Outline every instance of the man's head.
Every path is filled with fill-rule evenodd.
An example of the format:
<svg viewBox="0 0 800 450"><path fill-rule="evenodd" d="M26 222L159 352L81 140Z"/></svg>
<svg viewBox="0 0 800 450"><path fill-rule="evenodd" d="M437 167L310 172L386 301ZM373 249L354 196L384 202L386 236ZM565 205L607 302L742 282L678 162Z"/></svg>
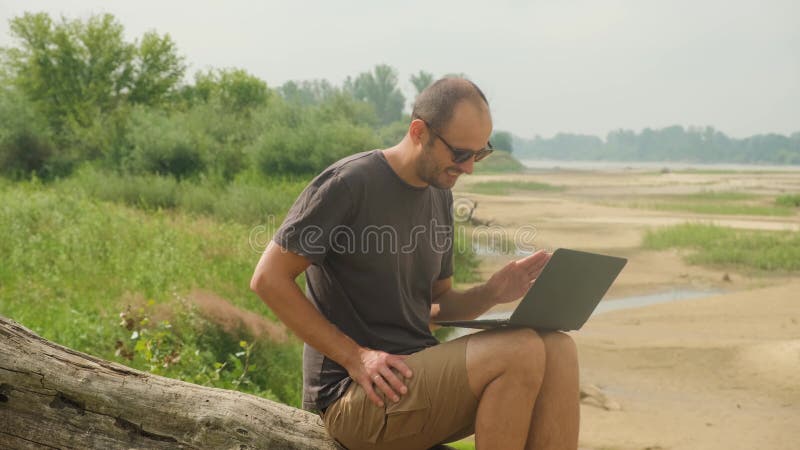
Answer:
<svg viewBox="0 0 800 450"><path fill-rule="evenodd" d="M439 188L451 188L462 173L472 173L475 160L486 156L489 137L492 129L492 121L487 100L482 91L471 81L459 78L445 78L437 81L420 93L415 102L412 112L412 121L409 127L409 136L416 149L416 175L425 182ZM469 154L462 150L469 150Z"/></svg>

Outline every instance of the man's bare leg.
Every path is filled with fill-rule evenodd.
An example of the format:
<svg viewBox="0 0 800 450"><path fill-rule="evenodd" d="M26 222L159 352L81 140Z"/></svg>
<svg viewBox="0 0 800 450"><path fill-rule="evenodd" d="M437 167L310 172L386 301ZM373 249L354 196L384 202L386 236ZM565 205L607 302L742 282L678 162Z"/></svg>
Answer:
<svg viewBox="0 0 800 450"><path fill-rule="evenodd" d="M467 345L466 356L467 373L470 387L479 400L475 426L476 448L481 450L496 449L510 450L523 449L528 437L532 414L545 374L545 346L543 341L535 331L527 329L499 330L479 333L470 337Z"/></svg>
<svg viewBox="0 0 800 450"><path fill-rule="evenodd" d="M534 407L526 446L526 450L576 450L578 445L579 423L580 410L579 405L579 374L577 352L574 342L567 334L555 332L541 334L546 353L546 371Z"/></svg>

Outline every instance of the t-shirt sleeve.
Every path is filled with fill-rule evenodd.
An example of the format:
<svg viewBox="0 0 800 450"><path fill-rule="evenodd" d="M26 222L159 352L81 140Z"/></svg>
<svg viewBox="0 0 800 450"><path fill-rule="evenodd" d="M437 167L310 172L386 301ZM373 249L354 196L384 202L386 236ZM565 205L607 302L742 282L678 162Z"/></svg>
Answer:
<svg viewBox="0 0 800 450"><path fill-rule="evenodd" d="M453 199L451 190L446 190L446 202L447 208L446 215L449 219L448 223L450 236L449 237L449 244L442 258L441 267L438 279L441 280L451 277L454 272L454 249L457 244L455 241L453 209Z"/></svg>
<svg viewBox="0 0 800 450"><path fill-rule="evenodd" d="M284 221L275 234L272 240L282 247L294 253L305 257L314 264L321 264L331 247L331 239L332 231L338 226L347 224L350 219L353 205L353 197L345 181L337 173L323 174L311 182L300 195L290 209Z"/></svg>

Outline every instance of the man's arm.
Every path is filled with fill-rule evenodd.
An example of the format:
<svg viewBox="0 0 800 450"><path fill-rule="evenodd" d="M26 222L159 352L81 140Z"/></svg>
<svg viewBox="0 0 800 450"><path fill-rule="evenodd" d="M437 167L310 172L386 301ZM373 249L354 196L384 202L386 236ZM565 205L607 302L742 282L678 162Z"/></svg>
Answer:
<svg viewBox="0 0 800 450"><path fill-rule="evenodd" d="M520 298L525 294L550 259L551 253L541 250L529 256L509 263L497 272L485 283L474 287L462 292L452 289L452 279L448 278L435 282L433 288L433 303L440 305L437 313L433 316L437 320L470 320L479 316L496 304L510 302Z"/></svg>
<svg viewBox="0 0 800 450"><path fill-rule="evenodd" d="M279 319L301 339L345 368L351 377L363 387L368 396L376 405L383 406L381 399L374 391L373 384L386 394L387 398L398 401L400 396L408 390L391 369L396 369L407 378L413 375L403 360L405 356L390 354L362 347L342 332L325 318L304 295L295 282L296 277L310 265L309 261L304 257L285 250L274 242L270 242L259 261L251 280L250 287L266 303Z"/></svg>

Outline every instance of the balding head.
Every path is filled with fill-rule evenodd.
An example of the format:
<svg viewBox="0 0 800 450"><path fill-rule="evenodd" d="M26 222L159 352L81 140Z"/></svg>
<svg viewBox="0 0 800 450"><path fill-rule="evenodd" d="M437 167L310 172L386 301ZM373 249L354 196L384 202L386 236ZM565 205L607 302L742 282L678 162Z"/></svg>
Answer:
<svg viewBox="0 0 800 450"><path fill-rule="evenodd" d="M443 78L433 83L419 94L415 101L412 111L412 119L421 119L428 123L434 130L444 130L453 116L456 106L463 101L468 101L479 110L489 112L488 102L483 92L471 81L461 78Z"/></svg>

